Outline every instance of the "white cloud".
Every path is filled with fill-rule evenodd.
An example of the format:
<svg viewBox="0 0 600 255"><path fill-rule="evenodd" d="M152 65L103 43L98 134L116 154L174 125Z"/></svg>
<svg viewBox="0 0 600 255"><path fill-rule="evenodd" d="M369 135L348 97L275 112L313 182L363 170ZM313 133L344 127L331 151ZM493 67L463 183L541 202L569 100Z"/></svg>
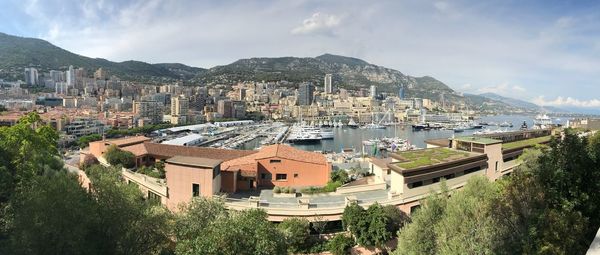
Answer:
<svg viewBox="0 0 600 255"><path fill-rule="evenodd" d="M580 100L575 98L569 97L564 97L560 96L552 100L546 100L544 96L538 96L532 100L532 102L541 106L558 106L556 107L565 106L570 106L584 108L600 107L600 100L596 99L586 100Z"/></svg>
<svg viewBox="0 0 600 255"><path fill-rule="evenodd" d="M449 8L449 4L447 2L439 1L440 2L436 2L435 1L434 6L437 10L441 12L445 12Z"/></svg>
<svg viewBox="0 0 600 255"><path fill-rule="evenodd" d="M525 88L517 85L513 85L515 86L512 86L512 88L514 91L521 92L525 92L526 90Z"/></svg>
<svg viewBox="0 0 600 255"><path fill-rule="evenodd" d="M505 82L505 83L500 84L495 86L485 87L476 90L480 93L494 93L500 95L516 97L518 97L518 93L522 93L526 91L527 90L523 87L518 85L512 85L512 86Z"/></svg>
<svg viewBox="0 0 600 255"><path fill-rule="evenodd" d="M313 14L310 18L304 20L301 25L292 29L291 34L313 34L317 33L328 34L333 34L333 29L340 25L341 21L341 18L337 16L324 14L318 12Z"/></svg>

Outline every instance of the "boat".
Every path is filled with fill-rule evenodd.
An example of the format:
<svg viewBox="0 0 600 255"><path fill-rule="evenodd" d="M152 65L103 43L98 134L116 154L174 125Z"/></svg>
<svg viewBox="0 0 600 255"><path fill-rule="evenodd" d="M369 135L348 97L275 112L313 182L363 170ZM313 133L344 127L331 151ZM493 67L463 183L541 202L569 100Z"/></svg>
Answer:
<svg viewBox="0 0 600 255"><path fill-rule="evenodd" d="M501 127L513 127L513 124L509 122L505 121L506 122L502 122L501 124L498 125Z"/></svg>
<svg viewBox="0 0 600 255"><path fill-rule="evenodd" d="M373 123L369 123L371 124L366 124L368 125L361 126L361 129L384 129L387 127L385 126Z"/></svg>
<svg viewBox="0 0 600 255"><path fill-rule="evenodd" d="M522 126L521 124L520 130L527 130L528 129L528 125L527 125L526 121L523 121Z"/></svg>
<svg viewBox="0 0 600 255"><path fill-rule="evenodd" d="M429 124L427 123L422 123L420 124L416 124L412 125L413 132L414 131L429 130L431 129Z"/></svg>
<svg viewBox="0 0 600 255"><path fill-rule="evenodd" d="M465 127L459 126L454 128L453 127L453 131L456 133L461 133L465 131Z"/></svg>
<svg viewBox="0 0 600 255"><path fill-rule="evenodd" d="M552 120L548 115L544 114L538 114L534 120L534 124L533 128L536 129L544 129L551 128L552 126Z"/></svg>
<svg viewBox="0 0 600 255"><path fill-rule="evenodd" d="M359 126L354 120L353 118L350 118L350 120L347 125L348 127L353 128L358 128Z"/></svg>
<svg viewBox="0 0 600 255"><path fill-rule="evenodd" d="M319 134L320 135L322 139L334 139L334 132L331 130L321 130Z"/></svg>

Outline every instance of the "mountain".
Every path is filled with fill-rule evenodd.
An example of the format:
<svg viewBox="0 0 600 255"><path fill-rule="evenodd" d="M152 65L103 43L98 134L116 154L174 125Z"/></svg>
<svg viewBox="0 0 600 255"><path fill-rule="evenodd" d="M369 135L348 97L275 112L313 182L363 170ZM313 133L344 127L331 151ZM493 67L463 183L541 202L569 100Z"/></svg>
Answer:
<svg viewBox="0 0 600 255"><path fill-rule="evenodd" d="M558 108L549 106L543 106L543 107L533 103L517 99L506 97L493 93L484 93L479 95L480 96L488 98L494 100L502 102L508 105L526 110L538 112L538 111L545 112L559 112L561 113L566 112L570 112L563 109Z"/></svg>
<svg viewBox="0 0 600 255"><path fill-rule="evenodd" d="M273 81L286 80L292 82L312 81L315 85L322 85L324 75L329 73L334 74L333 80L342 87L353 88L367 88L372 85L377 86L378 90L384 92L397 92L399 86L407 87L409 96L421 96L425 97L438 96L443 93L454 94L453 90L443 83L432 77L412 77L395 70L372 64L360 59L330 54L325 54L312 58L285 57L273 58L257 58L241 59L230 64L212 68L195 78L206 83L230 83L242 81Z"/></svg>
<svg viewBox="0 0 600 255"><path fill-rule="evenodd" d="M152 64L136 61L113 62L105 59L97 58L91 58L72 53L41 39L18 37L0 33L0 78L15 79L22 79L23 68L28 67L35 67L43 71L54 69L55 70L63 70L67 69L69 65L85 68L88 72L92 72L98 68L102 68L119 77L128 80L151 81L160 81L182 79L189 79L205 71L205 69L186 66L181 64Z"/></svg>

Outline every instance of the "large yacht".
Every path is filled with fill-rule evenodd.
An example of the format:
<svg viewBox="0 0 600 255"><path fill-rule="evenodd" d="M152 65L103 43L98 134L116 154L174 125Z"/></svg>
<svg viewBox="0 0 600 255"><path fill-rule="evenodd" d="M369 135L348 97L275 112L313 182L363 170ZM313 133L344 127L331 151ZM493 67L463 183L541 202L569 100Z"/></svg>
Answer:
<svg viewBox="0 0 600 255"><path fill-rule="evenodd" d="M552 125L552 120L548 115L544 114L538 114L534 120L534 124L533 128L536 129L546 129L551 127Z"/></svg>

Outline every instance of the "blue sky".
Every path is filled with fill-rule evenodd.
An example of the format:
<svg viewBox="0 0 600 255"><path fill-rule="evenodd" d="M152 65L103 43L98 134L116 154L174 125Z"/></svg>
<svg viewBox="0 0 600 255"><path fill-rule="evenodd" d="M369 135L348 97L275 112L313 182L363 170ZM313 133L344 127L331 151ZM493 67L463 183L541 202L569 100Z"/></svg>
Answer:
<svg viewBox="0 0 600 255"><path fill-rule="evenodd" d="M600 1L423 1L183 1L171 0L93 1L71 0L0 0L0 31L15 35L41 38L75 53L117 61L133 59L155 63L164 62L177 62L200 67L209 67L230 63L240 58L290 56L308 57L328 53L357 57L372 63L392 68L413 76L431 75L457 90L470 93L492 92L541 104L563 107L600 108Z"/></svg>

